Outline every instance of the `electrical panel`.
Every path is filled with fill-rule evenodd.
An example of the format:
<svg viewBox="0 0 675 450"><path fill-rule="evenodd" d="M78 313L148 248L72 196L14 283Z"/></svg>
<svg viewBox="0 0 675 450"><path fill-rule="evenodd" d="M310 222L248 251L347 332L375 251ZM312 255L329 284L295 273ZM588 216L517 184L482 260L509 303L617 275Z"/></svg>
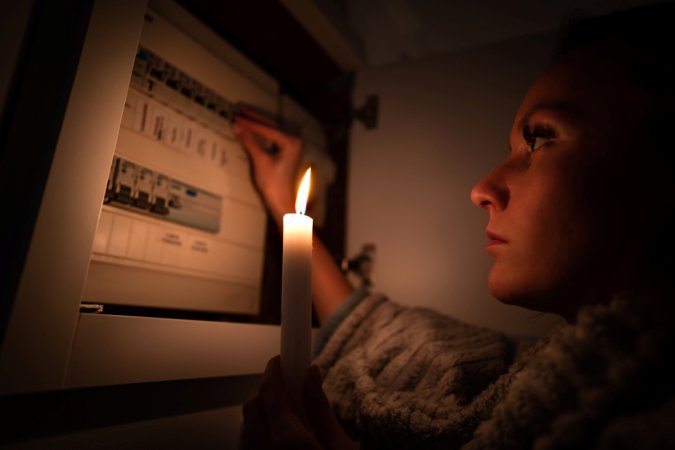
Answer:
<svg viewBox="0 0 675 450"><path fill-rule="evenodd" d="M251 181L248 156L229 128L237 101L254 103L256 98L274 100L273 95L252 85L250 98L235 98L214 86L207 86L194 72L206 74L217 80L232 80L232 85L246 83L245 77L227 69L227 64L221 61L206 68L204 61L214 56L156 15L146 25L137 54L92 250L90 266L82 302L204 312L254 314L258 311L263 262L266 216L264 208Z"/></svg>

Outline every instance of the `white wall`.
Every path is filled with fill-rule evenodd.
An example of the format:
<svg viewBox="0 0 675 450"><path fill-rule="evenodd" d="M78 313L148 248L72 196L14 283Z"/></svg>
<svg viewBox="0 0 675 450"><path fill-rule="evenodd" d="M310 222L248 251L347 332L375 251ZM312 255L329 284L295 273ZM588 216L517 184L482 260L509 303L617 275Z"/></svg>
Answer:
<svg viewBox="0 0 675 450"><path fill-rule="evenodd" d="M529 85L547 64L554 42L553 35L522 38L493 45L361 71L357 76L354 104L360 107L367 95L376 94L380 99L379 123L376 130L367 130L358 122L352 128L348 188L347 253L352 256L367 242L376 243L375 288L397 302L431 307L462 320L516 334L544 334L557 322L557 318L501 304L487 290L486 279L491 260L485 251L487 214L472 205L469 198L471 187L508 154L508 135L513 117Z"/></svg>

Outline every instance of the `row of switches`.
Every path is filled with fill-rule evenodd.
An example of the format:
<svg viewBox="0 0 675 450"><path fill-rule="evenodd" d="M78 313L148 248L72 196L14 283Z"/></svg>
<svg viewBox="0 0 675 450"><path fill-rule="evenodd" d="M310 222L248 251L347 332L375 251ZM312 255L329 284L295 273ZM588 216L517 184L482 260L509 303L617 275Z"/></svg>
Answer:
<svg viewBox="0 0 675 450"><path fill-rule="evenodd" d="M169 178L160 174L156 174L149 169L142 167L118 157L115 157L112 165L104 202L109 203L113 202L131 206L164 216L169 213L168 205L169 193Z"/></svg>

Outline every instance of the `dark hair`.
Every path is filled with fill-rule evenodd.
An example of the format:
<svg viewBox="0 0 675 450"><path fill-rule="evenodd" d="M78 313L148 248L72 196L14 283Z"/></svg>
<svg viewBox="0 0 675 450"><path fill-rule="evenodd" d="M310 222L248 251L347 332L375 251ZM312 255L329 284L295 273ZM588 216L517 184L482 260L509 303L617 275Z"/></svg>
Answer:
<svg viewBox="0 0 675 450"><path fill-rule="evenodd" d="M557 49L554 55L558 58L579 48L605 41L615 41L626 45L625 49L631 47L641 55L645 61L649 60L653 63L659 62L672 68L672 42L675 35L673 28L675 16L675 2L664 2L611 13L607 15L592 17L571 16L564 20L560 30Z"/></svg>
<svg viewBox="0 0 675 450"><path fill-rule="evenodd" d="M603 56L619 63L625 70L625 75L649 93L654 105L650 120L652 130L670 130L675 123L675 44L675 2L665 2L612 13L604 16L585 18L574 17L566 19L562 24L553 60L555 62L580 49L596 46L602 49ZM664 140L659 140L659 144L670 144L671 136L663 136ZM671 156L674 150L667 150Z"/></svg>
<svg viewBox="0 0 675 450"><path fill-rule="evenodd" d="M655 212L663 231L675 228L675 210L670 204L675 196L675 141L671 135L675 122L675 1L650 5L591 18L568 18L562 25L556 50L553 59L554 63L579 50L593 47L598 50L600 56L617 63L623 69L622 74L647 93L651 101L651 107L647 114L644 133L645 154L636 156L645 159L655 166L654 172L660 174L662 186L671 197ZM672 277L667 268L675 247L671 242L664 242L664 235L659 235L659 242L654 242L649 263L663 280L669 281Z"/></svg>

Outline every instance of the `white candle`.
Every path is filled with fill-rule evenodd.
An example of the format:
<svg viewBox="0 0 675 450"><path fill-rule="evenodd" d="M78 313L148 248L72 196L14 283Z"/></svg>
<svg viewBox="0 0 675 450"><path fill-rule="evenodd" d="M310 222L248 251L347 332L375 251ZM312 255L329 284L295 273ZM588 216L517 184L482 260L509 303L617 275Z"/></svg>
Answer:
<svg viewBox="0 0 675 450"><path fill-rule="evenodd" d="M297 405L301 404L301 394L304 375L310 365L311 355L311 291L312 235L313 220L304 214L309 191L311 169L308 169L303 177L296 200L296 213L283 215L283 253L281 307L281 362L282 374L292 399Z"/></svg>

